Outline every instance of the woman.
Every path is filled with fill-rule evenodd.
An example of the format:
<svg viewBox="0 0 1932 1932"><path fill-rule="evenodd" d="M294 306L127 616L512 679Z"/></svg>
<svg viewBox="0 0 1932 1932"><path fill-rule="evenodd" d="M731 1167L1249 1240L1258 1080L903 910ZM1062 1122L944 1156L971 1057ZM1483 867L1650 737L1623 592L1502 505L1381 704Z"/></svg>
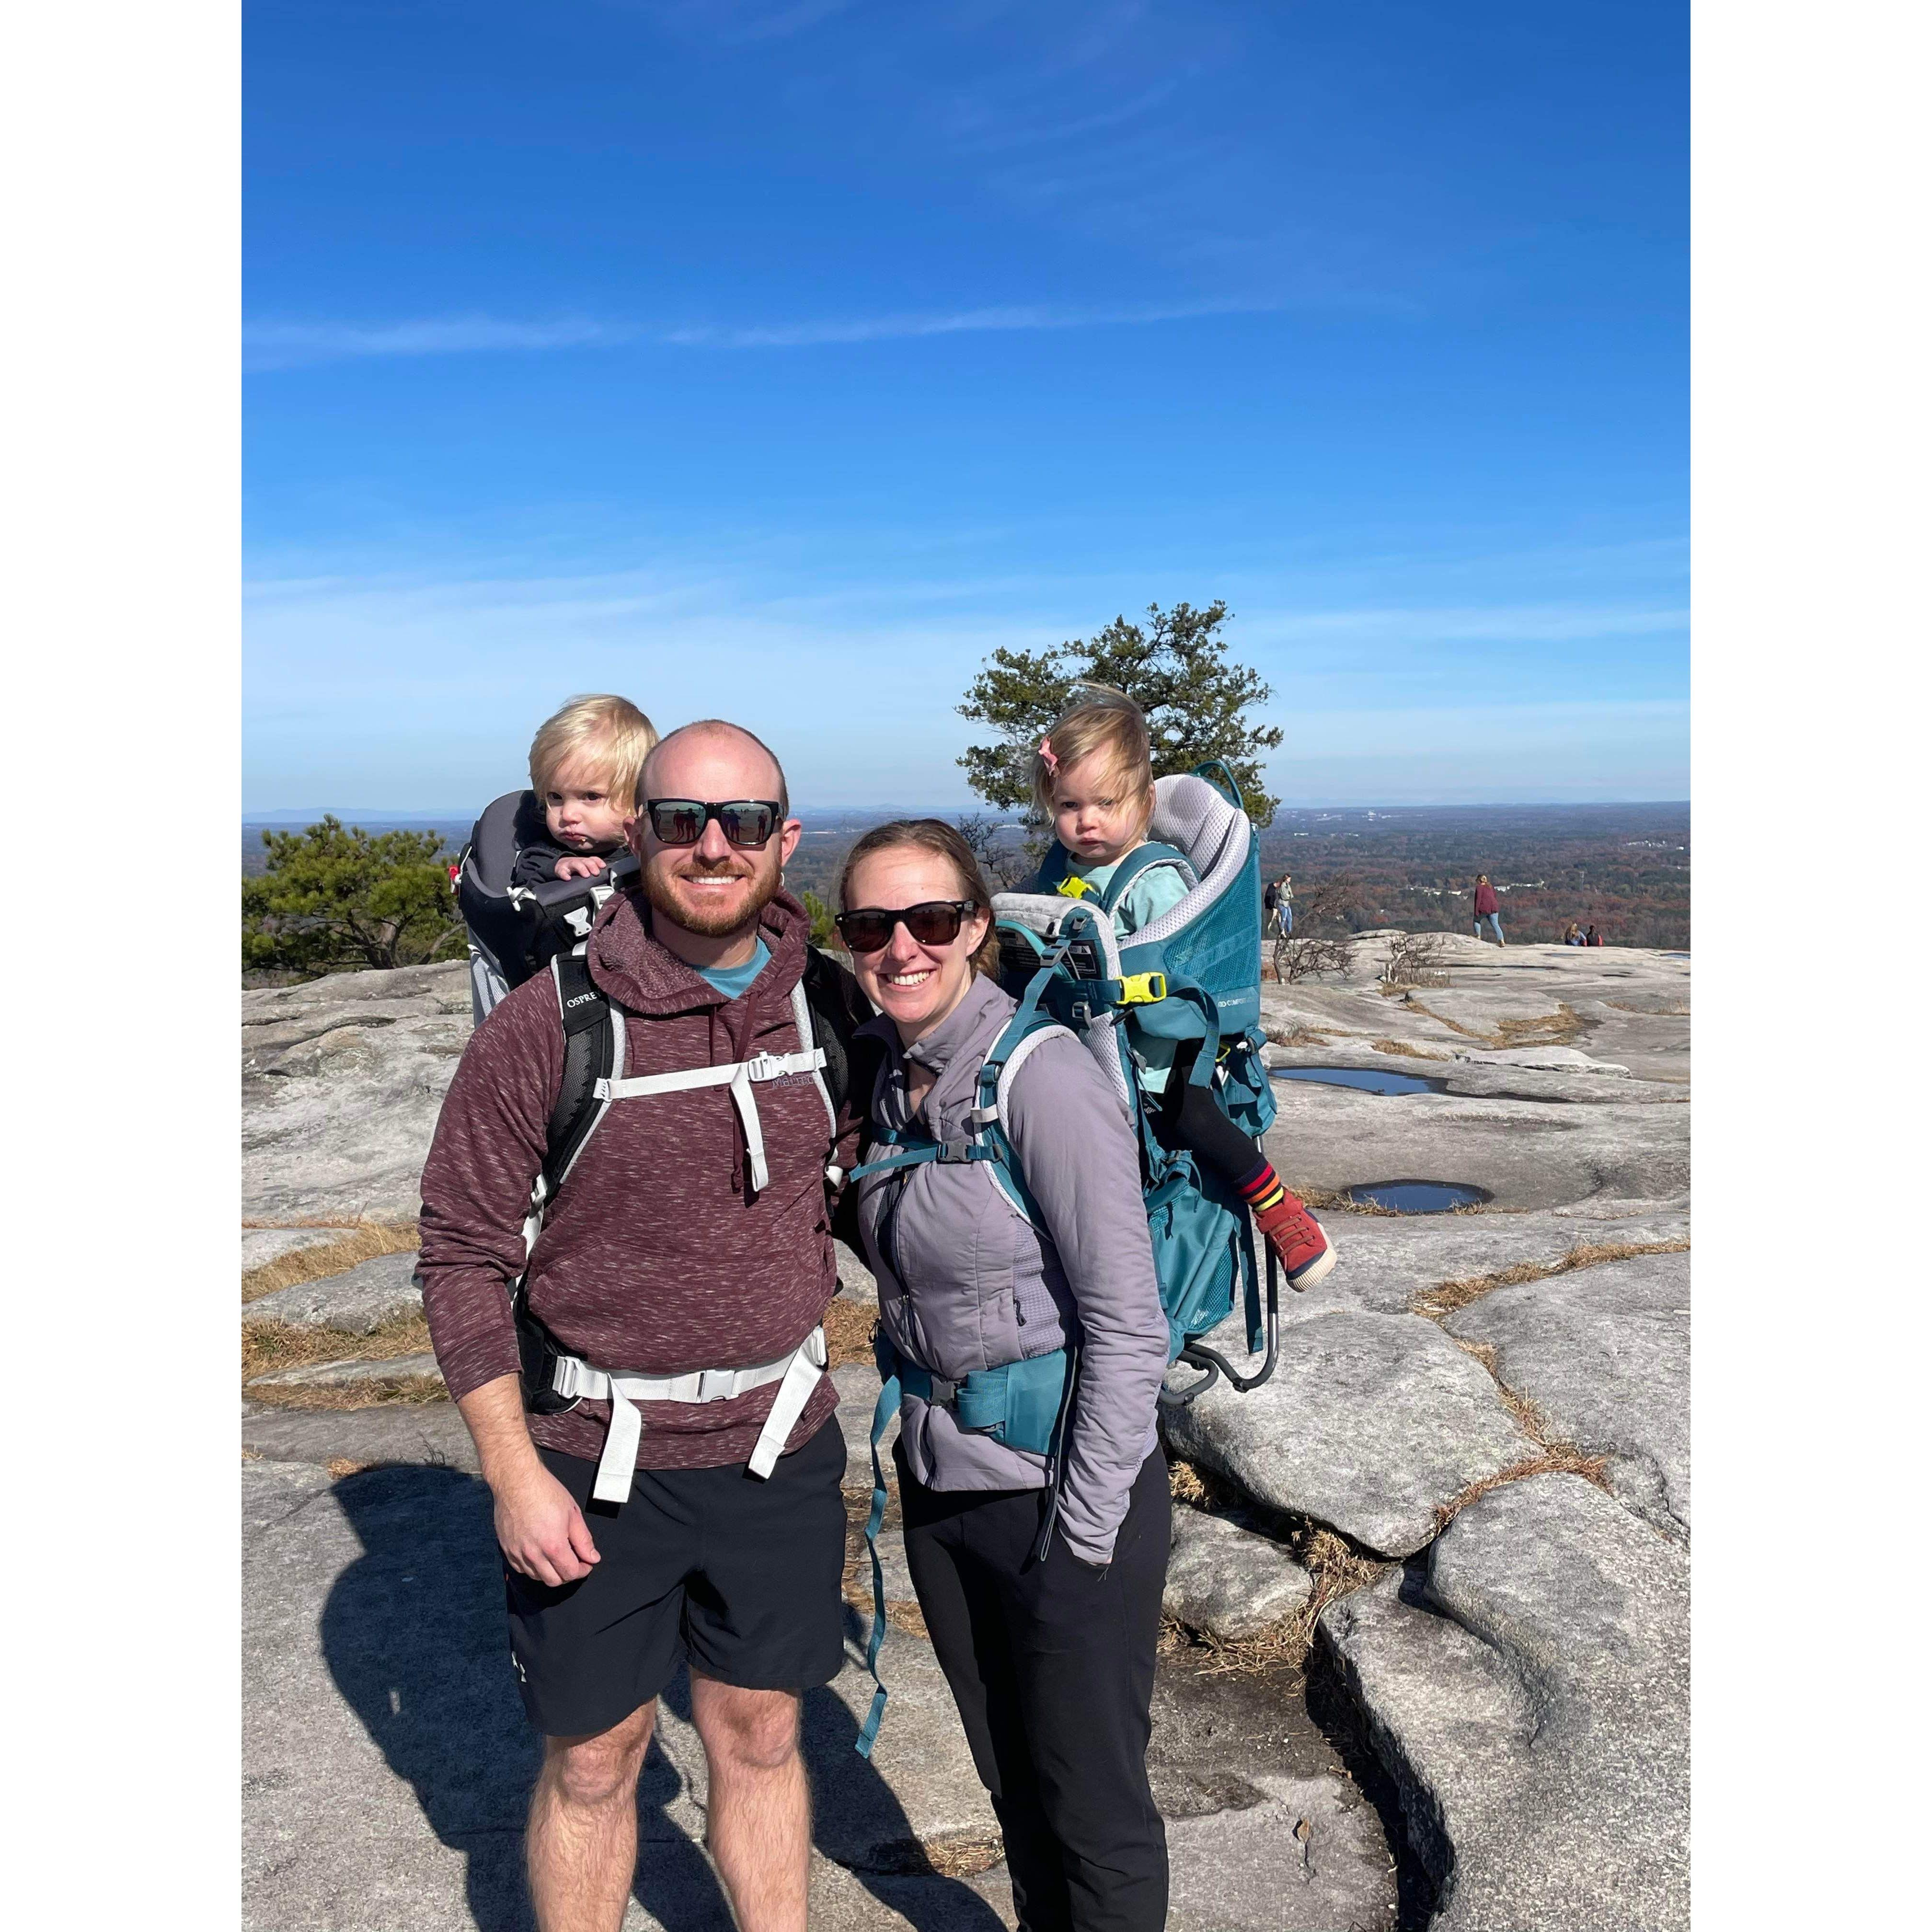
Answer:
<svg viewBox="0 0 1932 1932"><path fill-rule="evenodd" d="M1581 946L1586 944L1581 928L1578 922L1572 920L1564 933L1562 943L1567 946Z"/></svg>
<svg viewBox="0 0 1932 1932"><path fill-rule="evenodd" d="M1490 919L1499 946L1506 944L1500 924L1498 898L1486 873L1478 876L1474 899L1474 937L1480 941L1482 937L1481 922L1486 916Z"/></svg>
<svg viewBox="0 0 1932 1932"><path fill-rule="evenodd" d="M1004 1117L1042 1227L1010 1205L987 1162L936 1161L860 1177L856 1214L867 1256L878 1278L882 1329L902 1363L901 1436L896 1448L908 1562L919 1602L1004 1834L1016 1909L1023 1932L1155 1932L1165 1920L1168 1881L1164 1833L1144 1766L1161 1601L1170 1536L1168 1481L1154 1418L1168 1351L1131 1131L1098 1066L1073 1037L1056 1035L1036 1048L1012 1077ZM1016 1007L994 980L990 890L970 849L950 825L926 819L879 826L856 842L841 877L838 926L878 1018L860 1030L885 1044L870 1108L872 1133L964 1138L981 1065ZM1047 1456L962 1425L958 1386L977 1373L1062 1352L1077 1365L1062 1431L1056 1502Z"/></svg>

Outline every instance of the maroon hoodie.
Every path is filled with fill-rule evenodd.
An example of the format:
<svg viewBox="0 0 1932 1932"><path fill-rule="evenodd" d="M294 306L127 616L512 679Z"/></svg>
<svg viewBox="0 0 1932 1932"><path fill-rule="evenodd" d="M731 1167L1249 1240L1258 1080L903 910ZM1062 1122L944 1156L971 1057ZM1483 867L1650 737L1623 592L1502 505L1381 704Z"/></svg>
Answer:
<svg viewBox="0 0 1932 1932"><path fill-rule="evenodd" d="M566 1349L599 1368L661 1376L766 1363L788 1354L819 1323L838 1286L822 1178L831 1134L818 1086L805 1073L755 1087L770 1178L754 1195L739 1117L722 1085L613 1102L560 1190L530 1257L530 1306ZM446 1098L423 1177L420 1276L434 1348L453 1397L519 1370L507 1286L525 1268L522 1225L563 1071L563 1040L552 977L544 972L509 993L472 1037ZM624 1012L628 1077L703 1067L798 1049L790 995L805 966L807 920L798 902L782 892L764 911L760 932L772 957L744 995L730 1002L650 935L648 902L628 892L607 904L588 942L590 976ZM704 1404L644 1403L640 1468L712 1467L747 1460L777 1391L776 1382L730 1400ZM565 1414L528 1419L539 1445L592 1460L601 1454L609 1405L586 1401ZM800 1447L832 1414L837 1396L828 1376L815 1390L787 1446ZM841 1120L841 1166L853 1162L858 1123L848 1108Z"/></svg>
<svg viewBox="0 0 1932 1932"><path fill-rule="evenodd" d="M1474 911L1477 916L1487 916L1498 912L1498 902L1493 886L1487 884L1479 884L1474 890Z"/></svg>

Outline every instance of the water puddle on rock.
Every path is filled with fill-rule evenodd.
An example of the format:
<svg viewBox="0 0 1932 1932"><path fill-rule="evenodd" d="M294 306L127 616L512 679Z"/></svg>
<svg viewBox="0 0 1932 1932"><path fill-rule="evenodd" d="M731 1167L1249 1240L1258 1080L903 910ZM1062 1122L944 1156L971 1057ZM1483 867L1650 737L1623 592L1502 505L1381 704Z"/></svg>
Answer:
<svg viewBox="0 0 1932 1932"><path fill-rule="evenodd" d="M1493 1198L1487 1190L1468 1184L1415 1180L1404 1180L1356 1185L1345 1190L1347 1198L1358 1204L1382 1208L1401 1214L1421 1214L1448 1212L1459 1208L1482 1204Z"/></svg>
<svg viewBox="0 0 1932 1932"><path fill-rule="evenodd" d="M1424 1092L1445 1093L1448 1082L1381 1070L1330 1066L1296 1066L1272 1069L1273 1078L1346 1087L1382 1096L1400 1095Z"/></svg>

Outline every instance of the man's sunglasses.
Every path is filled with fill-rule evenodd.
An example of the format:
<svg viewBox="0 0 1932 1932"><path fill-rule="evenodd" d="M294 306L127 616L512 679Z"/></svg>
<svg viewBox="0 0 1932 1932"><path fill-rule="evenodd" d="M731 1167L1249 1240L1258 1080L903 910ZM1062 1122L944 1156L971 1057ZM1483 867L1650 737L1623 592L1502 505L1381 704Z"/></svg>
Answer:
<svg viewBox="0 0 1932 1932"><path fill-rule="evenodd" d="M669 798L648 800L644 805L653 835L660 844L676 846L695 845L703 837L707 824L715 818L726 841L734 847L748 850L766 845L783 817L779 803L767 800L737 800L716 803Z"/></svg>
<svg viewBox="0 0 1932 1932"><path fill-rule="evenodd" d="M837 914L835 922L850 950L855 953L873 953L889 944L894 927L903 922L915 943L934 947L950 944L958 937L963 920L979 909L978 902L969 899L956 902L930 901L898 909L863 908Z"/></svg>

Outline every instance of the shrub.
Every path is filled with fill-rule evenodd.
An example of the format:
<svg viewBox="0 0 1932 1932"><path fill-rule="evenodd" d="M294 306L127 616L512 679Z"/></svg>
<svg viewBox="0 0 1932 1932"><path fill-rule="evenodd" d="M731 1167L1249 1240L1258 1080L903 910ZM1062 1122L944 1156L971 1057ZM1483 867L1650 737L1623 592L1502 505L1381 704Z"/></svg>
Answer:
<svg viewBox="0 0 1932 1932"><path fill-rule="evenodd" d="M314 976L344 969L386 968L424 962L442 955L463 933L436 832L397 831L372 835L359 828L345 828L332 814L299 833L265 830L262 836L268 854L265 874L242 881L244 968Z"/></svg>

